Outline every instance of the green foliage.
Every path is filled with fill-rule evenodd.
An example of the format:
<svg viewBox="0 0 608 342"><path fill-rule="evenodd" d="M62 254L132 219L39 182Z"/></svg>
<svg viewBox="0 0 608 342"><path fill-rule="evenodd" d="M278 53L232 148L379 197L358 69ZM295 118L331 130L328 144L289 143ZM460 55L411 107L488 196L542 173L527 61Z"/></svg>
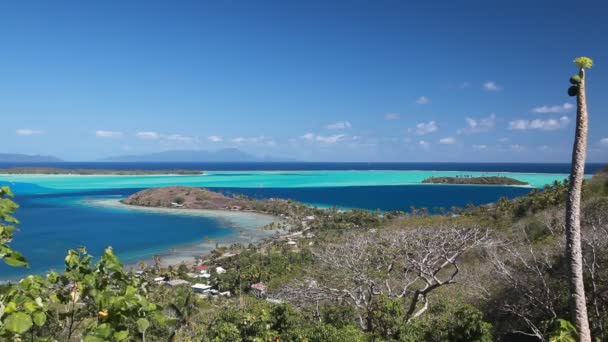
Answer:
<svg viewBox="0 0 608 342"><path fill-rule="evenodd" d="M570 77L570 83L574 85L576 85L580 84L581 80L581 77L578 75L574 75Z"/></svg>
<svg viewBox="0 0 608 342"><path fill-rule="evenodd" d="M556 319L550 323L550 331L548 335L548 342L577 342L577 332L575 326L570 322L566 320L562 319Z"/></svg>
<svg viewBox="0 0 608 342"><path fill-rule="evenodd" d="M393 336L397 336L400 329L407 320L405 305L402 299L395 299L384 296L379 296L373 306L368 318L370 328L374 333L376 335L382 338L390 338Z"/></svg>
<svg viewBox="0 0 608 342"><path fill-rule="evenodd" d="M591 58L580 56L582 57L577 57L574 61L578 68L583 69L588 69L592 68L593 64L593 60Z"/></svg>
<svg viewBox="0 0 608 342"><path fill-rule="evenodd" d="M16 267L28 265L27 261L22 254L10 248L9 244L13 238L13 234L16 228L15 225L19 224L19 222L13 215L18 206L15 202L10 199L14 196L9 187L4 186L0 188L0 257L7 265Z"/></svg>
<svg viewBox="0 0 608 342"><path fill-rule="evenodd" d="M568 88L568 95L571 96L577 96L579 93L579 87L577 85L573 85Z"/></svg>
<svg viewBox="0 0 608 342"><path fill-rule="evenodd" d="M324 322L330 322L334 327L341 328L351 325L355 320L355 311L353 307L345 304L337 304L335 305L327 305L320 308L321 320Z"/></svg>
<svg viewBox="0 0 608 342"><path fill-rule="evenodd" d="M116 341L130 340L143 335L150 325L150 320L156 325L163 325L165 320L158 306L148 300L148 288L146 283L130 274L125 272L120 262L111 249L107 248L97 263L92 265L92 256L83 248L76 250L69 250L65 260L66 270L61 274L51 272L44 278L37 276L29 276L21 280L18 284L10 285L0 294L0 302L6 305L4 313L0 315L0 337L17 338L26 334L40 338L52 338L60 340L69 340L80 335L84 341L90 342L111 340Z"/></svg>
<svg viewBox="0 0 608 342"><path fill-rule="evenodd" d="M439 303L430 310L429 314L418 320L412 321L410 324L402 325L399 336L399 341L427 341L431 342L435 341L468 342L492 342L491 325L483 320L481 312L477 309L469 305L450 305L446 303Z"/></svg>
<svg viewBox="0 0 608 342"><path fill-rule="evenodd" d="M307 248L303 248L298 251L294 251L289 247L280 242L270 247L265 253L258 252L256 248L250 248L242 249L240 254L229 259L222 260L221 264L227 271L226 273L217 275L217 283L219 290L235 293L245 292L249 291L251 285L260 282L280 285L282 279L296 273L305 266L312 264L313 258L311 251Z"/></svg>
<svg viewBox="0 0 608 342"><path fill-rule="evenodd" d="M366 341L365 334L359 329L351 324L338 327L334 326L332 322L322 323L311 321L301 312L297 311L287 304L273 305L267 302L259 301L252 301L244 310L238 310L233 307L225 307L218 314L207 332L208 339L213 341L298 341L323 342L327 341L348 342L361 342Z"/></svg>

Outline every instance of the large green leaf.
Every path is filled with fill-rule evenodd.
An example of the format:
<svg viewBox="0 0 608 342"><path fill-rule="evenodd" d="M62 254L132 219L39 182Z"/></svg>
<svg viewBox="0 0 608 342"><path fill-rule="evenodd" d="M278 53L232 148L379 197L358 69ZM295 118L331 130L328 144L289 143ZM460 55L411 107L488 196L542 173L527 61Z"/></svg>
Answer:
<svg viewBox="0 0 608 342"><path fill-rule="evenodd" d="M14 333L22 334L26 332L31 328L33 324L32 320L30 316L23 312L16 312L7 316L5 320L4 319L4 324L7 330Z"/></svg>
<svg viewBox="0 0 608 342"><path fill-rule="evenodd" d="M148 328L149 328L150 324L148 320L144 318L141 318L137 320L137 323L138 331L143 334Z"/></svg>
<svg viewBox="0 0 608 342"><path fill-rule="evenodd" d="M40 327L44 325L46 322L46 318L47 320L46 314L42 311L38 311L33 314L33 321L36 325Z"/></svg>
<svg viewBox="0 0 608 342"><path fill-rule="evenodd" d="M28 263L24 256L20 253L15 251L12 251L2 259L10 266L17 267L27 266L29 264Z"/></svg>
<svg viewBox="0 0 608 342"><path fill-rule="evenodd" d="M113 336L116 341L122 341L127 339L129 335L128 331L126 330L122 331L119 331L114 333Z"/></svg>
<svg viewBox="0 0 608 342"><path fill-rule="evenodd" d="M95 336L101 338L109 338L112 333L112 328L110 324L104 323L100 325L93 331L93 336Z"/></svg>

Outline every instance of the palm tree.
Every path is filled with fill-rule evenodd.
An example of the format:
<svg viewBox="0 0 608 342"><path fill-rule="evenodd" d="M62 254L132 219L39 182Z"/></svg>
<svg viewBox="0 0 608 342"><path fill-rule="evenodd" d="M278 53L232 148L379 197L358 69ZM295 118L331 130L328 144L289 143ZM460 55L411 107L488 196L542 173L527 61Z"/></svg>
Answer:
<svg viewBox="0 0 608 342"><path fill-rule="evenodd" d="M583 267L580 225L580 211L581 195L586 155L588 127L588 119L585 86L585 69L591 68L593 63L591 59L586 57L578 57L574 61L579 69L579 74L571 77L570 81L573 84L567 92L572 96L577 96L577 112L575 137L572 155L571 173L569 179L569 186L566 207L566 255L568 262L570 295L569 300L571 312L571 319L578 331L578 341L583 342L591 342L591 337L588 319L583 274Z"/></svg>

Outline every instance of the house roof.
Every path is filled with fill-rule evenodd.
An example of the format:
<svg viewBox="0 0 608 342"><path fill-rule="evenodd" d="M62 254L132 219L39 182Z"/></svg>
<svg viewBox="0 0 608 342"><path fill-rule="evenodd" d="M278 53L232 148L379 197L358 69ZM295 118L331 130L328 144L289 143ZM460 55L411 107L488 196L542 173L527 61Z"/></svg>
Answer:
<svg viewBox="0 0 608 342"><path fill-rule="evenodd" d="M191 286L191 288L195 289L199 289L204 290L209 289L212 287L209 285L197 283Z"/></svg>
<svg viewBox="0 0 608 342"><path fill-rule="evenodd" d="M261 283L251 284L251 288L261 291L265 291L267 290L267 286L265 284Z"/></svg>
<svg viewBox="0 0 608 342"><path fill-rule="evenodd" d="M185 280L181 279L175 279L167 282L168 285L173 286L177 286L182 285L189 284L189 282Z"/></svg>

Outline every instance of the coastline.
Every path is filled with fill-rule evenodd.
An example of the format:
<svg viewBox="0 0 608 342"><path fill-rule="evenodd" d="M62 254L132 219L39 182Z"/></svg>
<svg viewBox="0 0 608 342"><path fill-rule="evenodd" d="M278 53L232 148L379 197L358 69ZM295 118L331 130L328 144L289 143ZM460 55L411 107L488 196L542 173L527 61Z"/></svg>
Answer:
<svg viewBox="0 0 608 342"><path fill-rule="evenodd" d="M281 235L282 231L278 230L267 230L262 228L268 224L283 221L280 217L262 213L238 211L201 209L166 208L148 207L124 204L117 198L109 199L88 199L81 202L85 205L122 210L131 210L168 215L179 215L200 216L226 222L232 229L234 233L214 239L203 239L184 244L172 246L168 249L158 250L153 248L141 251L142 257L136 261L125 262L125 268L135 268L141 261L152 266L154 254L160 256L162 266L178 265L182 263L194 263L197 256L205 256L216 248L216 244L225 245L240 243L245 245L262 243ZM134 256L128 259L138 259Z"/></svg>

